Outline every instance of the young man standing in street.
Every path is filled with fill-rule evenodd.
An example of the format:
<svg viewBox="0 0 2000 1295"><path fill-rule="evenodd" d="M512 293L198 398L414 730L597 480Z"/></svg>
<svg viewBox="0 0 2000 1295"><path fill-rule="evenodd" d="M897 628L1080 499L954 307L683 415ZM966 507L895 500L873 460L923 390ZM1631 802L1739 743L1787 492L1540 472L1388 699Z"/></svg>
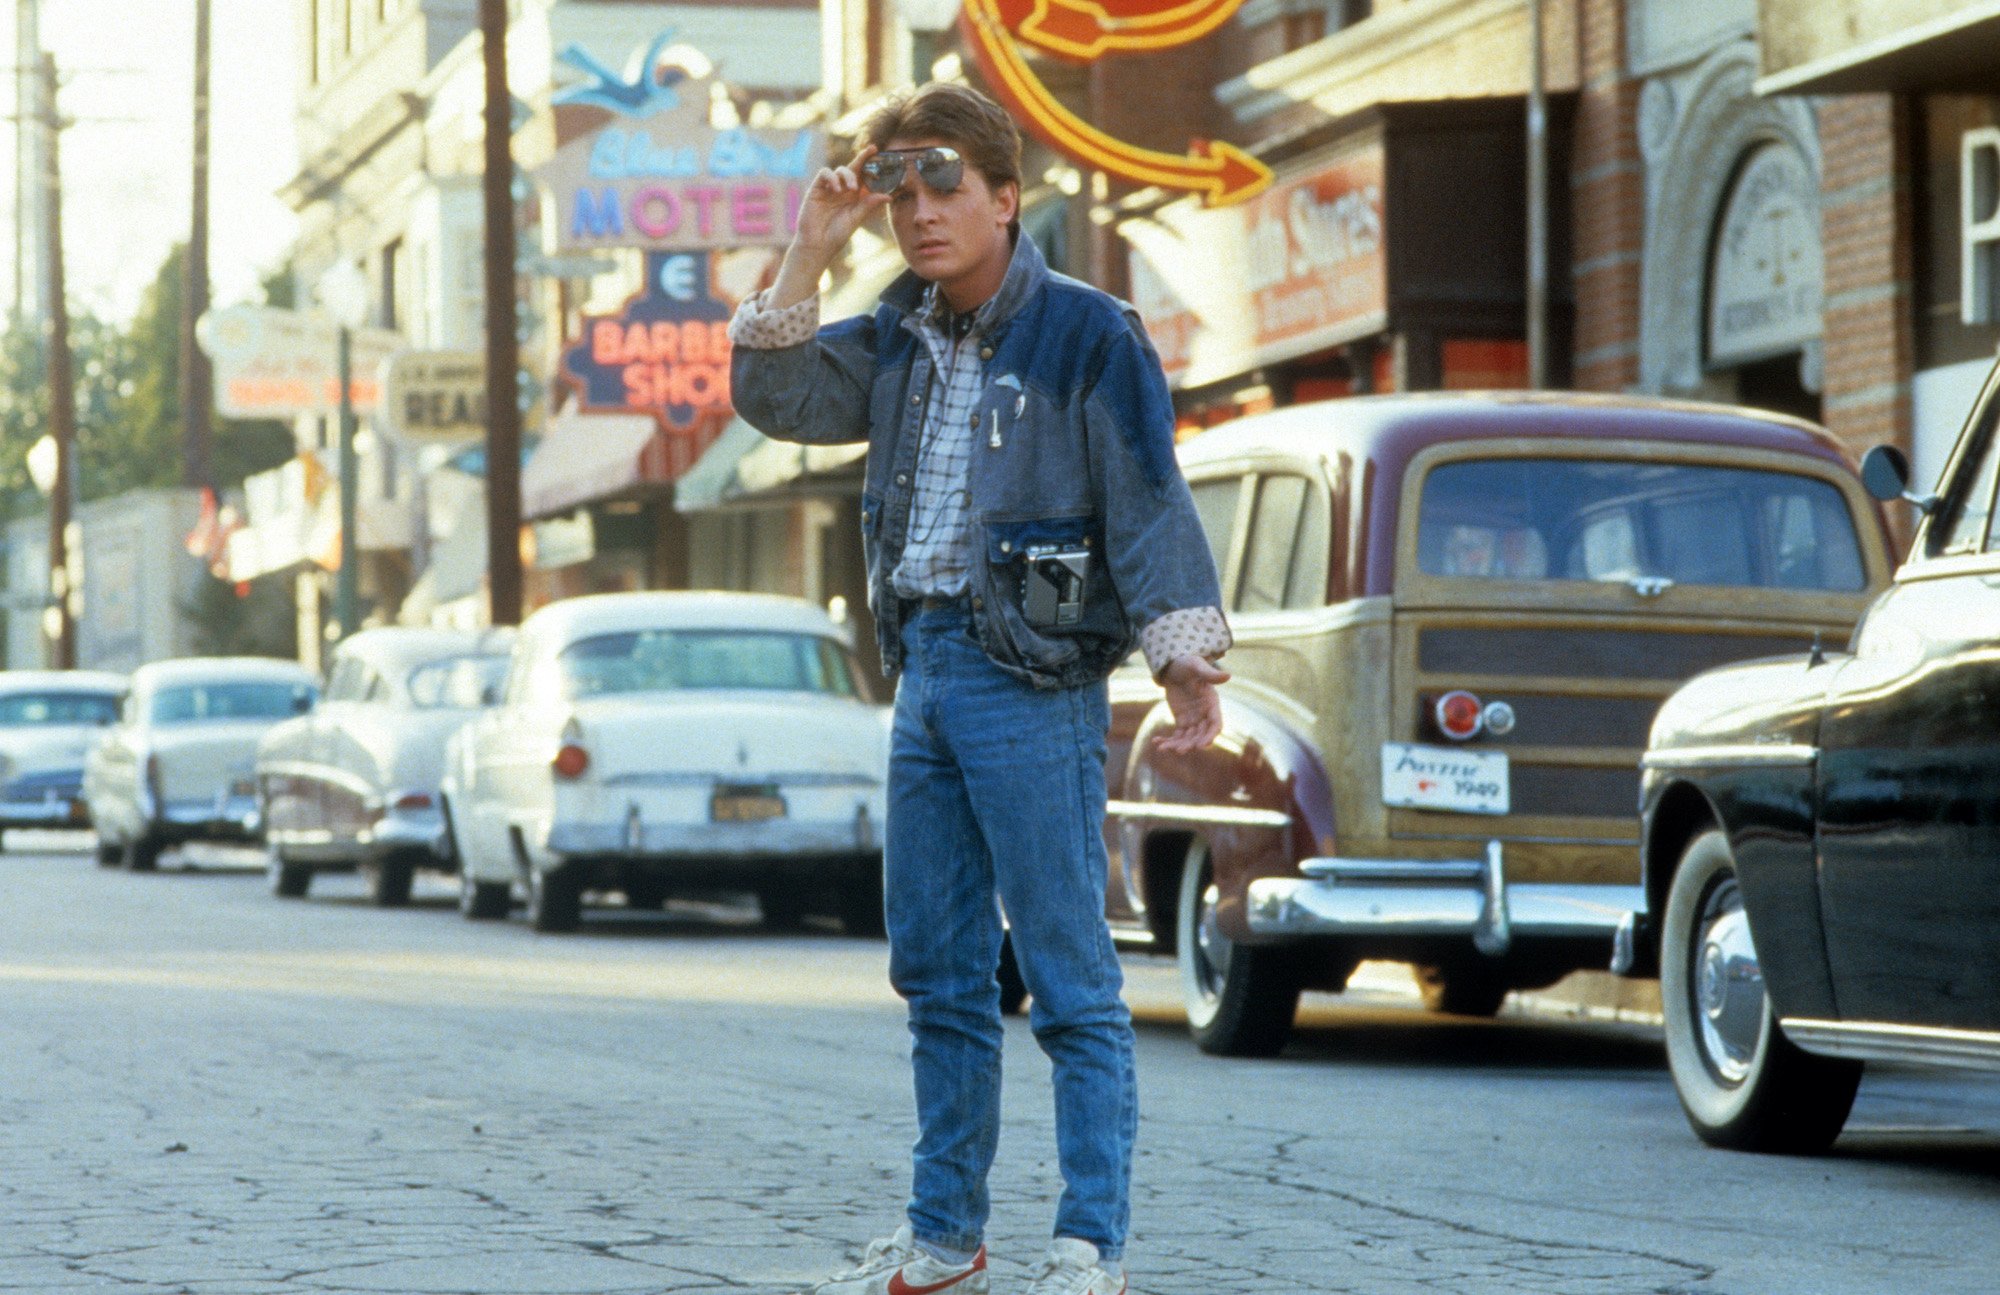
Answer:
<svg viewBox="0 0 2000 1295"><path fill-rule="evenodd" d="M869 1248L860 1266L817 1287L821 1295L985 1295L987 1180L998 1137L1002 1029L996 979L1004 907L1038 1042L1052 1061L1062 1191L1051 1244L1029 1295L1121 1295L1136 1111L1132 1033L1118 961L1103 917L1107 676L1138 644L1164 690L1175 720L1159 744L1186 753L1209 744L1222 727L1216 659L1230 644L1212 559L1173 451L1174 416L1160 365L1133 311L1098 290L1051 272L1019 226L1019 133L1002 108L970 88L937 82L890 101L872 119L853 163L818 173L774 286L745 301L732 325L734 402L745 419L775 438L812 443L868 442L862 521L885 672L901 672L895 703L885 844L885 898L892 984L908 1004L919 1131L906 1225ZM908 267L872 315L818 327L820 276L859 226L883 207Z"/></svg>

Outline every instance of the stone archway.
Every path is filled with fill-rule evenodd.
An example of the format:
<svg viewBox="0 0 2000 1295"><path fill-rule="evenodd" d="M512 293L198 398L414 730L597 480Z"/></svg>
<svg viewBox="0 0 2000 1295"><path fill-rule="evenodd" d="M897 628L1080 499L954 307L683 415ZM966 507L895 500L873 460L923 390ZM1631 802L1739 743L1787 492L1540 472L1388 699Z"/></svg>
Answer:
<svg viewBox="0 0 2000 1295"><path fill-rule="evenodd" d="M1703 348L1708 261L1716 221L1743 156L1760 144L1773 143L1794 149L1806 168L1816 209L1821 170L1817 128L1809 102L1795 97L1759 98L1753 90L1758 60L1754 43L1744 39L1719 48L1690 69L1650 80L1641 95L1639 135L1646 168L1647 215L1642 257L1639 351L1640 389L1650 393L1693 393L1704 387ZM1819 351L1815 343L1801 362L1806 385L1817 388Z"/></svg>

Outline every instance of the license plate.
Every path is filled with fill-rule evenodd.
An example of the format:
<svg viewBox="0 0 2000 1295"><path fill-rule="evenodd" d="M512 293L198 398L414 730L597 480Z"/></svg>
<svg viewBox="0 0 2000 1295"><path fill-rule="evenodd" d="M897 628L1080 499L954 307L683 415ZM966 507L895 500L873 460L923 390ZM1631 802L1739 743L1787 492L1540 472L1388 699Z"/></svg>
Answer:
<svg viewBox="0 0 2000 1295"><path fill-rule="evenodd" d="M1504 816L1510 808L1510 785L1508 759L1505 753L1387 742L1382 749L1383 804L1392 807Z"/></svg>
<svg viewBox="0 0 2000 1295"><path fill-rule="evenodd" d="M786 803L774 789L718 788L711 799L711 818L718 822L755 822L784 817L786 813Z"/></svg>

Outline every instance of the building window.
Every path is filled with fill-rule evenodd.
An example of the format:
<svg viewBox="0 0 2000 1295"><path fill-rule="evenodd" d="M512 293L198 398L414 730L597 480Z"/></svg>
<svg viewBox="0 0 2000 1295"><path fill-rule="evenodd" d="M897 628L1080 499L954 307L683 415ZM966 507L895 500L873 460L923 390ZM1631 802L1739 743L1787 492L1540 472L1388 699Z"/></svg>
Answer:
<svg viewBox="0 0 2000 1295"><path fill-rule="evenodd" d="M380 257L378 305L381 326L392 331L398 328L402 305L399 295L399 287L403 277L401 263L405 255L405 243L400 237L386 244Z"/></svg>
<svg viewBox="0 0 2000 1295"><path fill-rule="evenodd" d="M1988 127L1967 131L1962 139L1961 166L1961 321L1973 325L2000 323L2000 128Z"/></svg>

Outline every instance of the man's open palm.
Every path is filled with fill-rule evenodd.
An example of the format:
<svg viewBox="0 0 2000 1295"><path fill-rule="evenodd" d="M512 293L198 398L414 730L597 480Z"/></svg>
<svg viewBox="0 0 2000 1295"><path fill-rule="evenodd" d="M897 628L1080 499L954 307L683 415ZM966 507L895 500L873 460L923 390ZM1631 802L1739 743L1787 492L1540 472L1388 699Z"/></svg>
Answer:
<svg viewBox="0 0 2000 1295"><path fill-rule="evenodd" d="M1222 730L1222 707L1217 685L1229 681L1230 674L1200 656L1184 655L1174 659L1163 673L1162 681L1169 706L1175 720L1173 727L1155 736L1154 745L1161 750L1174 753L1192 753L1211 744Z"/></svg>

